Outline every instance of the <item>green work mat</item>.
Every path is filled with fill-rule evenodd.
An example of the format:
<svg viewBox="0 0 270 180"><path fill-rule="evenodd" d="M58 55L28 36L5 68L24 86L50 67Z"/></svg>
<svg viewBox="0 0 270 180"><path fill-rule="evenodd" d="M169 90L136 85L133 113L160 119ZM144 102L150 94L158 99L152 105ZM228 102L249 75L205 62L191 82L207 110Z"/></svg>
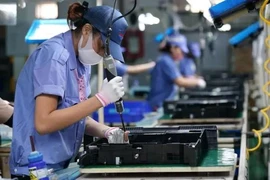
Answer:
<svg viewBox="0 0 270 180"><path fill-rule="evenodd" d="M205 157L202 161L199 167L223 167L234 166L235 164L235 156L234 149L224 148L221 148L217 149L209 150ZM102 165L88 166L81 169L92 168L121 168L119 167L126 168L138 168L136 167L145 168L157 167L155 168L162 167L189 167L191 166L180 164L172 164L162 165L158 165L152 164L154 165L123 165L119 166L115 165Z"/></svg>

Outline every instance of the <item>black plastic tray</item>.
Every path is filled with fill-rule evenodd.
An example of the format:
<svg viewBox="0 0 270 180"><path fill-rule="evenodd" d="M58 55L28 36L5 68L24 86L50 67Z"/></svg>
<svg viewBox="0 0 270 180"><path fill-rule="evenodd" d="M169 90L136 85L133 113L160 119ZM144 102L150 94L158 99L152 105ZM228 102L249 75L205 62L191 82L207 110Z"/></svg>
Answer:
<svg viewBox="0 0 270 180"><path fill-rule="evenodd" d="M151 164L187 164L191 166L198 166L208 149L215 148L217 147L217 130L215 126L180 126L175 128L134 128L128 129L130 132L130 144L108 144L107 139L100 139L88 145L86 150L79 159L79 165L83 167L91 165L118 165Z"/></svg>
<svg viewBox="0 0 270 180"><path fill-rule="evenodd" d="M195 88L189 88L181 89L180 92L199 92L203 91L212 92L222 92L233 91L237 91L244 92L243 89L236 85L237 86L225 86L217 87L219 86L213 87L215 86L209 87L207 87L203 89L197 87Z"/></svg>
<svg viewBox="0 0 270 180"><path fill-rule="evenodd" d="M172 119L191 118L189 119L198 118L235 118L239 117L239 115L243 110L243 103L238 101L234 99L222 99L220 100L186 100L172 101L168 101L164 102L163 107L165 115L166 114L170 114L172 115Z"/></svg>
<svg viewBox="0 0 270 180"><path fill-rule="evenodd" d="M202 75L206 80L211 79L231 79L236 78L244 80L248 79L252 77L252 74L237 74L229 72L221 71L211 72L207 71L209 72L205 72L201 73L204 75Z"/></svg>
<svg viewBox="0 0 270 180"><path fill-rule="evenodd" d="M243 99L244 95L244 93L239 91L228 91L222 92L204 91L197 91L199 92L193 91L188 91L184 92L180 92L179 95L181 99L199 98L207 99L208 98L228 99L232 98L235 99Z"/></svg>
<svg viewBox="0 0 270 180"><path fill-rule="evenodd" d="M200 101L196 100L192 101L192 100L185 101L187 102L181 101L177 102L175 111L174 112L172 117L173 119L186 118L237 118L243 110L243 108L238 106L237 105L237 101L235 100L216 100Z"/></svg>

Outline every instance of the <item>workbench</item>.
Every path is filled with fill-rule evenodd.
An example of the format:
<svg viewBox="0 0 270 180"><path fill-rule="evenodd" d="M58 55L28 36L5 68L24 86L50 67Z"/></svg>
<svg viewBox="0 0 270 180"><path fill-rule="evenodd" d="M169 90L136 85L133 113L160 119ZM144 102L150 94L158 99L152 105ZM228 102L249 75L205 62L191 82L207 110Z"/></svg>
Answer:
<svg viewBox="0 0 270 180"><path fill-rule="evenodd" d="M225 130L238 130L242 132L240 139L241 139L240 144L239 171L238 180L244 180L248 178L248 167L247 152L246 154L247 148L247 139L246 135L247 129L247 119L248 107L248 103L249 87L247 82L244 86L245 92L244 109L242 115L238 118L222 118L200 119L171 119L168 115L164 115L162 111L152 113L147 116L141 121L136 124L137 127L156 127L163 126L161 127L172 126L199 124L208 125L212 124L217 125L218 131ZM218 137L218 147L220 148L224 147L231 148L235 148L234 142L234 138L222 138ZM183 179L182 175L180 179ZM211 179L210 177L206 179ZM212 178L215 179L217 178Z"/></svg>
<svg viewBox="0 0 270 180"><path fill-rule="evenodd" d="M184 176L186 180L187 179L191 179L204 177L207 179L222 179L233 180L234 175L237 161L237 157L233 149L223 148L218 149L214 149L209 151L198 167L192 167L185 165L146 165L112 166L91 166L84 168L80 169L80 171L83 175L79 179L99 179L97 180L106 179L106 180L113 179L145 179L143 180L158 179L168 180L177 179L183 179Z"/></svg>
<svg viewBox="0 0 270 180"><path fill-rule="evenodd" d="M0 168L2 175L3 178L10 178L9 163L9 159L10 149L11 141L7 140L3 140L1 141L0 150Z"/></svg>

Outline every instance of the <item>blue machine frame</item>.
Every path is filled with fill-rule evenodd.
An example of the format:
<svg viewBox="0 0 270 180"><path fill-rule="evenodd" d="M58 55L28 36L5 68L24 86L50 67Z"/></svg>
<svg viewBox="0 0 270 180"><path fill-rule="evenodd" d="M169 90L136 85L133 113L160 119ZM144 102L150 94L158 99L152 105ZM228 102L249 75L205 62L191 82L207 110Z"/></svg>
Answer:
<svg viewBox="0 0 270 180"><path fill-rule="evenodd" d="M69 29L66 19L53 19L51 20L34 20L32 24L25 37L25 42L28 44L39 44L56 35L64 32ZM53 34L50 32L44 30L45 35L41 36L36 35L41 28L43 28L40 26L51 26L53 29ZM55 26L54 28L52 27ZM50 34L45 34L48 33ZM62 28L59 28L60 27Z"/></svg>
<svg viewBox="0 0 270 180"><path fill-rule="evenodd" d="M256 10L256 5L262 0L226 0L210 8L209 11L216 27L219 28L223 26L223 19L227 19L226 18L235 14L240 11L245 10L248 12L250 12Z"/></svg>
<svg viewBox="0 0 270 180"><path fill-rule="evenodd" d="M260 22L256 22L245 29L243 30L239 33L234 36L229 40L229 44L233 45L234 46L238 45L239 44L246 39L250 37L254 36L258 34L263 30L263 26L260 25Z"/></svg>

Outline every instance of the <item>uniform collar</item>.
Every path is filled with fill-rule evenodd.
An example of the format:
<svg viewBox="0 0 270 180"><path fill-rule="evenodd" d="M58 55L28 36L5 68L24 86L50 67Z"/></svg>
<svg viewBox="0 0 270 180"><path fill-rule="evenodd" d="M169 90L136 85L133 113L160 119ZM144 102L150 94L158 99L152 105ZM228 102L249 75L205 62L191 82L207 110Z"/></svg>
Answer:
<svg viewBox="0 0 270 180"><path fill-rule="evenodd" d="M73 45L72 35L70 30L64 33L64 43L65 47L68 51L70 55L69 65L71 70L77 69L77 60L75 52Z"/></svg>

